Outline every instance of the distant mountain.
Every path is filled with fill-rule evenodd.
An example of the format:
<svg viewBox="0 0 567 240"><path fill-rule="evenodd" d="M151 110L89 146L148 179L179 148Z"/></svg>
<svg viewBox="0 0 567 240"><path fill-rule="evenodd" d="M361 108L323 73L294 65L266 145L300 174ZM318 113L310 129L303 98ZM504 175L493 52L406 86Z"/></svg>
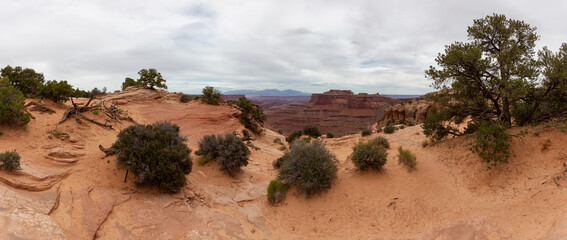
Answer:
<svg viewBox="0 0 567 240"><path fill-rule="evenodd" d="M263 90L236 90L223 92L223 94L228 95L248 95L267 96L294 96L311 95L310 93L306 93L290 89L283 90L273 89L267 89Z"/></svg>

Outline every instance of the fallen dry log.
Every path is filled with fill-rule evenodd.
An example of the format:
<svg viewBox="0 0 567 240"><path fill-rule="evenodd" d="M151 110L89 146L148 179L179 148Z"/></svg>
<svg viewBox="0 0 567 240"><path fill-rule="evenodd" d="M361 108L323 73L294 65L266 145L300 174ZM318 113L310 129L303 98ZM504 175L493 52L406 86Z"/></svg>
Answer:
<svg viewBox="0 0 567 240"><path fill-rule="evenodd" d="M102 101L97 104L91 105L91 103L94 98L90 98L87 103L83 104L74 102L73 98L71 98L72 105L63 115L61 120L58 124L65 122L69 118L73 117L82 119L103 127L113 129L111 122L116 122L124 120L127 120L137 124L135 120L129 116L125 115L123 110L117 108L115 103L112 103L110 107L106 107L105 101ZM85 116L83 113L90 111L99 111L109 118L102 122L98 120Z"/></svg>
<svg viewBox="0 0 567 240"><path fill-rule="evenodd" d="M56 111L40 103L34 102L30 102L23 107L26 108L30 106L34 106L30 108L29 111L38 111L42 113L46 113L45 112L52 114L50 113L55 113Z"/></svg>

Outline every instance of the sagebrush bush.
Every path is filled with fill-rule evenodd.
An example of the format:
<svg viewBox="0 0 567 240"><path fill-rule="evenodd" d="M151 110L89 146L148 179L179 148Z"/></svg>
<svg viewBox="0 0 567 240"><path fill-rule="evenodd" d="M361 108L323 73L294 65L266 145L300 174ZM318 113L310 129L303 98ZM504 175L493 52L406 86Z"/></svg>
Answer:
<svg viewBox="0 0 567 240"><path fill-rule="evenodd" d="M206 155L210 158L216 160L221 166L221 170L227 171L231 175L240 171L242 166L248 165L250 151L241 138L239 138L233 134L226 134L224 137L220 135L212 135L204 136L199 143L199 148L196 152L197 155Z"/></svg>
<svg viewBox="0 0 567 240"><path fill-rule="evenodd" d="M284 184L277 180L272 180L269 184L267 188L267 197L269 202L271 203L275 203L279 202L284 199L285 195L287 191L288 187L286 184Z"/></svg>
<svg viewBox="0 0 567 240"><path fill-rule="evenodd" d="M12 150L14 151L7 151L4 153L0 153L0 163L2 163L3 170L4 169L8 171L13 171L19 168L20 166L20 157L16 150Z"/></svg>
<svg viewBox="0 0 567 240"><path fill-rule="evenodd" d="M410 150L402 150L404 149L400 146L398 149L399 154L398 155L398 162L399 164L403 164L407 167L408 171L414 170L417 164L416 157Z"/></svg>
<svg viewBox="0 0 567 240"><path fill-rule="evenodd" d="M376 133L380 133L384 130L382 128L378 128L376 131Z"/></svg>
<svg viewBox="0 0 567 240"><path fill-rule="evenodd" d="M365 129L361 131L361 136L368 136L372 134L372 130L368 129Z"/></svg>
<svg viewBox="0 0 567 240"><path fill-rule="evenodd" d="M393 132L397 129L393 126L389 125L389 126L384 127L384 133L389 134L395 133Z"/></svg>
<svg viewBox="0 0 567 240"><path fill-rule="evenodd" d="M366 143L358 143L353 149L352 161L356 167L360 170L366 170L370 169L378 171L382 169L382 167L386 164L387 158L387 153L385 149L379 145L375 145Z"/></svg>
<svg viewBox="0 0 567 240"><path fill-rule="evenodd" d="M383 137L379 136L370 140L368 143L369 144L383 147L384 148L389 149L390 147L390 145L387 139Z"/></svg>
<svg viewBox="0 0 567 240"><path fill-rule="evenodd" d="M334 134L330 132L326 134L326 137L329 138L334 138Z"/></svg>
<svg viewBox="0 0 567 240"><path fill-rule="evenodd" d="M7 78L0 78L0 124L5 124L26 126L30 119L31 114L24 112L25 96L10 83Z"/></svg>
<svg viewBox="0 0 567 240"><path fill-rule="evenodd" d="M166 122L162 123L158 122L151 125L139 125L131 126L123 130L118 134L116 142L111 146L117 153L117 160L120 165L125 165L137 177L136 184L141 185L152 185L164 190L175 192L179 191L186 183L185 174L189 174L192 169L192 162L190 156L191 150L184 144L186 138L179 136L179 126Z"/></svg>
<svg viewBox="0 0 567 240"><path fill-rule="evenodd" d="M248 129L249 129L256 134L260 134L262 130L261 124L267 119L263 111L258 107L260 106L255 105L250 101L244 97L240 97L236 105L241 112L240 122Z"/></svg>
<svg viewBox="0 0 567 240"><path fill-rule="evenodd" d="M186 94L182 94L180 98L180 102L185 103L186 103L192 100L192 97L191 96Z"/></svg>
<svg viewBox="0 0 567 240"><path fill-rule="evenodd" d="M243 140L249 140L251 139L251 135L250 132L246 129L244 129L242 130Z"/></svg>
<svg viewBox="0 0 567 240"><path fill-rule="evenodd" d="M206 86L202 91L203 95L200 100L204 103L212 105L219 105L221 100L221 92L218 90L210 86Z"/></svg>
<svg viewBox="0 0 567 240"><path fill-rule="evenodd" d="M321 134L319 130L316 126L310 125L306 125L308 126L304 126L303 130L303 134L307 135L313 138L317 138L322 135Z"/></svg>
<svg viewBox="0 0 567 240"><path fill-rule="evenodd" d="M311 143L307 143L303 141L294 141L290 147L290 151L285 153L281 161L281 165L279 169L278 180L287 185L295 185L298 193L303 193L306 197L324 190L330 187L332 182L336 177L337 172L336 157L325 147L323 142L319 140Z"/></svg>
<svg viewBox="0 0 567 240"><path fill-rule="evenodd" d="M279 138L275 138L273 141L274 143L283 144L282 140Z"/></svg>

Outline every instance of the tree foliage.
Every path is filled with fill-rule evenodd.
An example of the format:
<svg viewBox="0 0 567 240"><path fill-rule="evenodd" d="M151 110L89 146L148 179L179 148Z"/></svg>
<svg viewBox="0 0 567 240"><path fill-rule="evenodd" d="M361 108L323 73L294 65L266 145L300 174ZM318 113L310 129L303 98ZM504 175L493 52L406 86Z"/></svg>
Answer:
<svg viewBox="0 0 567 240"><path fill-rule="evenodd" d="M137 81L138 84L144 86L154 89L154 87L160 88L167 89L167 87L165 83L166 81L162 76L156 69L152 68L148 69L141 69L138 73L140 77Z"/></svg>
<svg viewBox="0 0 567 240"><path fill-rule="evenodd" d="M211 86L207 86L202 89L202 93L203 95L201 99L202 102L207 104L214 105L219 105L221 101L221 92L213 87Z"/></svg>
<svg viewBox="0 0 567 240"><path fill-rule="evenodd" d="M49 99L55 102L66 101L74 95L75 91L71 85L66 81L61 81L51 80L53 81L48 81L43 85L38 88L38 95L44 98Z"/></svg>
<svg viewBox="0 0 567 240"><path fill-rule="evenodd" d="M313 138L317 138L322 135L321 134L321 133L317 127L312 125L308 125L303 127L303 134L307 135Z"/></svg>
<svg viewBox="0 0 567 240"><path fill-rule="evenodd" d="M7 77L11 83L13 85L26 96L30 97L35 94L37 90L44 82L44 77L42 73L37 73L34 69L28 68L23 68L19 66L13 67L9 66L9 65L0 70L1 72L0 77Z"/></svg>
<svg viewBox="0 0 567 240"><path fill-rule="evenodd" d="M134 86L140 86L141 84L137 81L129 77L126 77L124 82L123 82L121 87L122 89L123 90L124 90L129 87Z"/></svg>
<svg viewBox="0 0 567 240"><path fill-rule="evenodd" d="M535 45L539 37L536 33L536 28L522 21L507 18L503 15L495 14L475 20L467 31L470 42L456 42L445 47L444 53L440 53L435 60L438 67L432 66L424 73L433 80L433 87L440 90L437 94L430 97L441 107L430 109L423 125L424 133L436 142L449 135L463 135L459 130L451 126L451 122L458 122L467 117L472 117L465 133L476 133L476 140L472 149L488 162L505 162L508 157L509 137L504 130L514 125L522 125L533 122L541 121L565 112L567 107L567 45L563 44L557 54L544 47L536 56ZM497 148L502 154L490 155Z"/></svg>
<svg viewBox="0 0 567 240"><path fill-rule="evenodd" d="M118 134L116 142L111 146L117 153L118 164L126 166L137 177L136 184L141 185L152 185L164 190L175 192L179 191L186 183L185 174L189 174L192 169L192 162L190 156L191 150L184 144L186 138L179 136L179 128L176 124L166 123L155 123L151 125L141 125L131 126L123 130Z"/></svg>
<svg viewBox="0 0 567 240"><path fill-rule="evenodd" d="M4 78L0 78L0 124L20 125L25 126L30 120L30 114L24 111L25 97L22 93L13 86L5 76Z"/></svg>

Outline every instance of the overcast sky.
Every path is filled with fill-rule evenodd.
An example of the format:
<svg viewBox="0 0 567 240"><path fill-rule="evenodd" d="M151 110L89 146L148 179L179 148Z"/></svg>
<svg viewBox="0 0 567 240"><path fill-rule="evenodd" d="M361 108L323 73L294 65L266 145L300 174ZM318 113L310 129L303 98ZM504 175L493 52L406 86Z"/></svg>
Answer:
<svg viewBox="0 0 567 240"><path fill-rule="evenodd" d="M498 12L538 27L537 32L541 37L536 48L547 46L556 52L562 42L567 42L567 1L434 1L412 1L392 0L384 1L326 0L241 1L237 0L218 1L140 0L133 1L43 0L2 0L0 16L0 68L8 65L32 68L45 74L46 79L67 80L74 86L84 89L106 86L110 90L119 89L125 77L138 78L137 72L143 68L156 68L165 78L170 91L197 93L207 84L222 90L244 89L289 88L307 92L322 92L331 89L348 89L358 92L393 94L420 94L432 91L429 80L424 77L424 70L435 63L434 59L444 46L455 41L467 41L466 30L475 20Z"/></svg>

